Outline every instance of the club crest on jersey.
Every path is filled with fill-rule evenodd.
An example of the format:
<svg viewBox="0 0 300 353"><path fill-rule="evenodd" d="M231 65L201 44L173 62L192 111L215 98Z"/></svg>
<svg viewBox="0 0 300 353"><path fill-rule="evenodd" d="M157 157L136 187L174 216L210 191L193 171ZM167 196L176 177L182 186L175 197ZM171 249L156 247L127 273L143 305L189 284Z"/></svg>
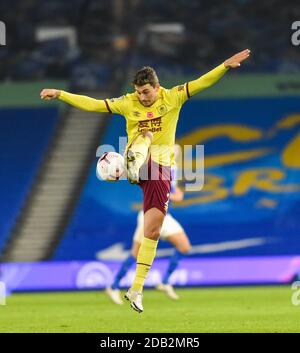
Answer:
<svg viewBox="0 0 300 353"><path fill-rule="evenodd" d="M151 119L152 118L154 117L154 113L152 112L147 112L147 118Z"/></svg>
<svg viewBox="0 0 300 353"><path fill-rule="evenodd" d="M163 104L161 105L157 108L157 112L158 110L159 115L163 115L167 113L167 109L166 105Z"/></svg>

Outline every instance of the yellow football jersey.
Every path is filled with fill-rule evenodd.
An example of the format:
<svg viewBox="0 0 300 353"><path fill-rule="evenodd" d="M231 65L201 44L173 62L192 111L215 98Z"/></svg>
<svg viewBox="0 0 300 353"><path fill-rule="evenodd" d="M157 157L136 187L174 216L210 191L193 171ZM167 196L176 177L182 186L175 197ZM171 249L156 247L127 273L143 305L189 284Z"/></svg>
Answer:
<svg viewBox="0 0 300 353"><path fill-rule="evenodd" d="M162 165L169 166L173 164L174 160L173 146L175 142L175 136L178 119L181 107L189 97L188 84L184 84L168 89L160 87L158 93L158 98L150 107L146 107L141 104L136 93L127 94L118 98L106 99L107 107L111 113L119 114L125 117L126 121L126 130L128 137L127 149L139 134L144 130L152 131L153 137L150 151L152 160Z"/></svg>
<svg viewBox="0 0 300 353"><path fill-rule="evenodd" d="M194 80L182 85L176 86L170 89L160 87L157 100L149 107L146 107L141 104L136 93L127 94L118 98L100 100L85 96L73 94L65 91L60 91L59 99L74 106L87 111L116 113L125 117L126 121L126 128L128 136L127 149L142 130L150 130L153 134L153 138L150 153L153 160L158 163L167 166L173 165L174 157L173 147L175 140L175 133L180 110L182 106L188 98L209 87L219 80L225 73L229 69L222 63L214 69Z"/></svg>

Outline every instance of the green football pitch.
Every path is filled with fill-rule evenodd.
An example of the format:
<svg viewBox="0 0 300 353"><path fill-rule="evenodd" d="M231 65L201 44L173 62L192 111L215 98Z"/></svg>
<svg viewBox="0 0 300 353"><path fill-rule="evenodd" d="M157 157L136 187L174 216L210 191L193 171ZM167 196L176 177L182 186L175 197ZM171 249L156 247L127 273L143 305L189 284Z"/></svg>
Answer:
<svg viewBox="0 0 300 353"><path fill-rule="evenodd" d="M103 291L83 292L69 292L13 294L7 298L6 305L0 305L0 332L102 332L109 333L120 332L124 333L153 332L159 333L186 332L194 333L207 332L300 332L299 318L300 312L300 306L293 305L291 301L292 291L290 286L268 286L264 287L230 287L178 289L180 300L172 301L162 293L154 290L144 290L144 311L141 315L132 310L127 302L119 306L112 303Z"/></svg>

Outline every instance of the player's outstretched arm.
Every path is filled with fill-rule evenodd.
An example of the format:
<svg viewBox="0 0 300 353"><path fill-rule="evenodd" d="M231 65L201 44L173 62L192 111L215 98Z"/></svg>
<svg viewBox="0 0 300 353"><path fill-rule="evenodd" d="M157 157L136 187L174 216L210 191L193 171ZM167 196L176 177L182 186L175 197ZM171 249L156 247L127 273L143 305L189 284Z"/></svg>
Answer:
<svg viewBox="0 0 300 353"><path fill-rule="evenodd" d="M229 68L235 68L240 67L241 63L248 58L250 54L250 50L246 49L234 55L223 62L223 63L199 78L188 83L188 89L190 96L192 96L197 93L204 89L209 87L219 80L225 73Z"/></svg>
<svg viewBox="0 0 300 353"><path fill-rule="evenodd" d="M41 99L46 100L59 99L71 105L83 110L94 112L108 112L107 104L106 104L105 100L99 100L85 96L81 95L72 94L61 90L53 89L43 89L40 94Z"/></svg>

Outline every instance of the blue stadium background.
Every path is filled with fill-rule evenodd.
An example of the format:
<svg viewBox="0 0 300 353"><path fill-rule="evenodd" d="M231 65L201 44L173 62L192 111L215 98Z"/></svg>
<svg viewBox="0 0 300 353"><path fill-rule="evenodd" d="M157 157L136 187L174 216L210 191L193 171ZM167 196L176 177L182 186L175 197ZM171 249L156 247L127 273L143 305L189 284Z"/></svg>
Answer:
<svg viewBox="0 0 300 353"><path fill-rule="evenodd" d="M15 224L30 190L33 184L34 179L45 154L59 116L58 109L54 107L50 108L12 108L0 109L0 161L1 165L0 180L1 206L0 219L0 250L4 247Z"/></svg>
<svg viewBox="0 0 300 353"><path fill-rule="evenodd" d="M186 103L182 110L177 132L177 140L192 133L210 128L215 129L215 137L197 143L205 145L205 159L218 155L249 151L259 151L257 156L249 157L243 161L224 163L205 169L206 181L213 175L221 180L220 189L224 190L226 195L218 197L214 200L213 191L188 193L185 200L191 202L170 209L171 213L181 222L194 245L206 244L255 238L261 239L256 245L207 253L200 256L273 255L299 254L300 248L300 220L298 216L300 209L300 165L295 168L285 164L282 160L283 151L300 134L300 106L298 97L278 98L262 98L193 100ZM138 187L129 185L126 181L111 184L100 181L95 174L96 160L92 166L80 200L62 241L56 251L54 259L92 259L97 251L107 248L114 242L121 242L129 250L136 220L135 203L141 202L141 192ZM102 143L111 144L118 150L118 136L125 136L125 126L123 117L115 116L109 126L108 130ZM238 194L234 190L242 175L252 171L260 172L256 180L269 180L271 185L264 188L252 182L246 190ZM298 113L298 126L296 122L290 129L277 128L281 122ZM234 136L230 136L230 132L226 133L230 127L236 130ZM297 146L294 146L294 157L297 164ZM244 139L240 138L239 131L245 129ZM211 194L210 200L204 200L207 194ZM275 176L267 175L272 172ZM280 176L277 180L277 172Z"/></svg>
<svg viewBox="0 0 300 353"><path fill-rule="evenodd" d="M238 69L229 71L217 84L188 101L182 109L176 136L178 145L205 145L205 181L203 190L186 192L184 200L171 206L170 211L185 229L192 243L192 252L181 263L179 269L187 279L192 270L199 271L192 285L211 284L290 282L294 275L300 276L300 83L300 56L298 39L300 34L290 26L300 15L300 7L290 2L246 0L223 2L175 0L171 2L154 0L142 1L54 0L50 2L27 0L14 2L15 11L11 11L12 1L2 0L0 4L0 19L7 27L6 45L0 45L0 278L14 289L77 289L95 283L103 289L129 251L142 198L141 189L126 182L106 183L96 177L96 147L106 144L118 151L119 137L125 135L125 121L123 117L79 111L59 102L41 102L39 95L42 88L53 87L98 98L117 97L127 91L133 74L143 65L153 65L163 86L168 87L199 77L232 55L246 48L252 49L252 56ZM167 264L159 258L173 251L168 243L160 242L156 265ZM90 270L83 281L79 274L86 264ZM98 276L93 276L93 266L98 266ZM183 180L179 184L183 189L187 182ZM239 270L236 278L232 267ZM190 284L185 278L180 284ZM62 278L67 271L71 276ZM47 286L53 278L52 288Z"/></svg>

